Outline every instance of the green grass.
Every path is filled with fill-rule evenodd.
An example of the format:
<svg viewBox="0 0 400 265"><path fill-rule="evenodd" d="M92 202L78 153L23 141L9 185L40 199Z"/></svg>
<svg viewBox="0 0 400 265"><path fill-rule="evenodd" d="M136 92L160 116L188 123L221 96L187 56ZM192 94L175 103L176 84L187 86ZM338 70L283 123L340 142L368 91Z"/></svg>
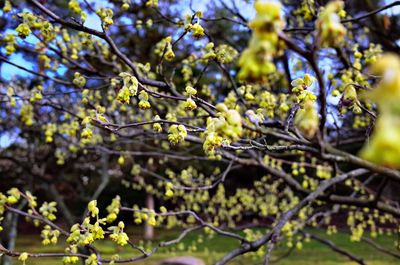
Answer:
<svg viewBox="0 0 400 265"><path fill-rule="evenodd" d="M147 265L158 265L160 260L174 255L179 256L189 255L198 257L206 261L206 264L211 264L215 261L234 248L238 247L238 241L236 240L219 236L210 239L200 231L190 234L182 241L186 247L191 245L196 242L197 250L187 252L187 248L181 250L177 245L161 250L151 257L143 261L132 263L130 264ZM346 265L357 264L334 252L329 248L315 241L311 240L309 243L305 243L302 250L294 250L290 256L275 263L281 265L295 264L298 265ZM342 233L328 236L321 232L311 231L317 234L332 241L338 246L362 258L370 265L389 265L400 264L399 260L383 254L363 242L357 243L350 242L349 235ZM63 245L51 246L41 246L39 236L27 235L21 235L17 242L16 250L35 253L42 252L63 252ZM109 257L113 254L117 253L123 258L140 255L140 253L127 247L122 248L109 241L104 241L96 245L102 253L104 257ZM62 264L61 259L45 258L30 258L27 263L29 265L53 265ZM375 241L383 246L395 252L394 244L395 236L381 236ZM242 257L236 259L230 264L239 265L260 264L261 258L256 259L249 257ZM156 231L157 236L156 241L168 240L173 239L179 234L175 231ZM272 259L279 257L287 251L286 243L277 246ZM136 229L129 229L128 233L131 239L137 242L141 237L140 231ZM202 238L203 242L198 244L198 237Z"/></svg>

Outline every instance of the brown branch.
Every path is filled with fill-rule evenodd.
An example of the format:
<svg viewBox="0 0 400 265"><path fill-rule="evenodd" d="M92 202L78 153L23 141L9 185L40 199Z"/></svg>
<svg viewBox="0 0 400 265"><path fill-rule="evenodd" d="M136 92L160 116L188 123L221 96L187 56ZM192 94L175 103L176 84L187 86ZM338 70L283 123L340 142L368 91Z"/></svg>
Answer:
<svg viewBox="0 0 400 265"><path fill-rule="evenodd" d="M368 238L362 237L361 240L366 243L368 244L377 250L387 255L391 256L395 258L400 259L400 254L389 250L383 247L372 240Z"/></svg>
<svg viewBox="0 0 400 265"><path fill-rule="evenodd" d="M357 169L344 174L340 175L328 180L323 181L318 187L293 208L283 214L271 232L266 235L259 240L248 243L244 243L239 247L230 252L215 264L218 265L223 265L227 263L236 257L244 254L249 252L256 251L262 246L268 242L272 241L274 245L278 239L281 230L286 223L305 206L310 203L314 201L325 192L325 190L335 184L343 181L349 178L361 175L367 173L368 171L364 169ZM265 263L269 263L269 256L266 255L265 259Z"/></svg>
<svg viewBox="0 0 400 265"><path fill-rule="evenodd" d="M2 61L6 63L14 66L31 74L35 75L54 81L54 82L66 85L72 85L72 83L70 82L55 78L41 73L27 68L17 64L10 61L6 58L2 56L0 56L0 61Z"/></svg>
<svg viewBox="0 0 400 265"><path fill-rule="evenodd" d="M336 245L331 241L313 234L307 233L305 235L327 246L333 250L335 252L339 253L339 254L349 258L351 260L361 265L366 265L366 264L363 259L360 258L349 252L344 249L341 248Z"/></svg>
<svg viewBox="0 0 400 265"><path fill-rule="evenodd" d="M345 19L340 22L344 23L350 23L365 19L378 13L396 6L400 5L400 1L396 1L387 5L372 11L358 17L349 19Z"/></svg>
<svg viewBox="0 0 400 265"><path fill-rule="evenodd" d="M140 76L139 72L134 64L126 55L121 52L111 37L104 32L98 31L94 29L89 28L74 22L70 22L63 19L54 13L36 0L27 0L39 9L44 13L50 17L56 22L64 26L80 31L85 32L98 37L104 40L108 43L112 50L133 72L139 81L139 82L143 84L162 88L167 87L167 84L164 82L153 80Z"/></svg>
<svg viewBox="0 0 400 265"><path fill-rule="evenodd" d="M400 182L400 171L380 166L377 165L373 163L362 159L358 157L343 151L337 149L329 145L325 146L327 152L331 153L329 154L323 154L324 158L334 160L338 162L347 162L360 167L366 168L374 172L383 174L398 182Z"/></svg>

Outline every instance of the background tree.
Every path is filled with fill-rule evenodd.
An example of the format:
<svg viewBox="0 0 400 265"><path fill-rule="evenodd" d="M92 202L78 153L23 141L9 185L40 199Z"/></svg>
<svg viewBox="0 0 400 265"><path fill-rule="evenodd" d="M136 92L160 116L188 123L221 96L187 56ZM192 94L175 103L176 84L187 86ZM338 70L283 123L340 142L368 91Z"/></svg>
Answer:
<svg viewBox="0 0 400 265"><path fill-rule="evenodd" d="M238 246L215 264L224 264L241 255L248 254L269 264L272 249L284 239L290 248L300 248L311 237L362 265L362 259L309 232L308 227L326 228L329 234L336 231L336 226L348 226L352 241L360 241L368 233L374 238L386 231L397 232L400 212L397 195L393 192L400 179L399 117L397 104L400 94L398 49L397 15L392 12L400 2L369 1L365 4L306 0L275 2L212 1L199 8L193 2L171 1L44 1L3 1L1 53L0 120L3 141L8 143L0 148L0 171L5 177L1 184L0 203L4 241L0 249L4 257L16 257L24 263L29 257L61 257L66 264L81 260L87 264L134 261L150 257L158 248L176 244L188 233L204 228L207 234L236 239ZM40 228L44 245L65 241L68 245L64 253L30 253L13 250L19 214ZM150 250L132 239L125 231L128 224L183 229L179 239L160 243ZM138 251L132 258L106 257L93 244L103 240L111 240L122 246L128 244ZM255 226L266 228L264 235L247 228Z"/></svg>

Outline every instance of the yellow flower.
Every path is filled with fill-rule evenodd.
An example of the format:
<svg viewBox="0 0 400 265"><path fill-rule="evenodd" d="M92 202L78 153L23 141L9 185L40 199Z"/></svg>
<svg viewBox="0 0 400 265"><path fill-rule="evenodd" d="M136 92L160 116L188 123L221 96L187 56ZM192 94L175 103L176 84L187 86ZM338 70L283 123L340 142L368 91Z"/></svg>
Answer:
<svg viewBox="0 0 400 265"><path fill-rule="evenodd" d="M314 102L311 100L307 100L305 103L303 108L298 110L295 117L295 121L294 121L296 126L304 136L305 137L309 139L313 138L318 129L318 124L319 120L318 115L314 107Z"/></svg>
<svg viewBox="0 0 400 265"><path fill-rule="evenodd" d="M393 107L398 105L398 101L400 98L400 59L398 55L391 53L387 53L380 57L371 67L371 73L383 77L377 85L376 89L371 92L367 93L365 96L378 104L380 108Z"/></svg>
<svg viewBox="0 0 400 265"><path fill-rule="evenodd" d="M70 0L68 4L68 8L74 13L79 14L82 12L79 2L76 0Z"/></svg>
<svg viewBox="0 0 400 265"><path fill-rule="evenodd" d="M168 61L172 61L175 57L175 55L172 49L173 48L169 48L169 50L168 48L165 54L165 59Z"/></svg>
<svg viewBox="0 0 400 265"><path fill-rule="evenodd" d="M148 224L152 226L156 226L157 222L156 224L156 220L154 216L150 217L148 220Z"/></svg>
<svg viewBox="0 0 400 265"><path fill-rule="evenodd" d="M151 107L151 106L149 102L150 101L146 101L143 100L139 101L139 105L138 103L139 108L144 110L152 108Z"/></svg>
<svg viewBox="0 0 400 265"><path fill-rule="evenodd" d="M31 30L27 23L21 23L21 25L20 23L16 29L17 32L19 37L24 38L26 38L31 32Z"/></svg>
<svg viewBox="0 0 400 265"><path fill-rule="evenodd" d="M139 98L140 100L139 104L139 108L144 109L142 110L149 109L151 106L148 100L149 98L148 93L146 91L142 90L139 94Z"/></svg>
<svg viewBox="0 0 400 265"><path fill-rule="evenodd" d="M20 261L24 264L25 264L27 259L28 259L29 255L27 252L23 252L19 255L18 260Z"/></svg>
<svg viewBox="0 0 400 265"><path fill-rule="evenodd" d="M86 265L96 265L98 264L98 260L96 254L92 254L86 259L85 264Z"/></svg>
<svg viewBox="0 0 400 265"><path fill-rule="evenodd" d="M196 101L194 101L190 98L189 98L185 101L184 106L184 108L187 110L193 110L197 108L197 106L195 102Z"/></svg>
<svg viewBox="0 0 400 265"><path fill-rule="evenodd" d="M171 144L177 144L181 142L183 142L187 135L187 131L184 125L177 125L175 124L171 126L170 127L168 131L169 132L168 136L168 139Z"/></svg>
<svg viewBox="0 0 400 265"><path fill-rule="evenodd" d="M104 8L102 7L96 11L96 14L98 14L102 20L104 24L105 28L107 28L114 23L112 18L113 14L113 13L112 9L108 8Z"/></svg>
<svg viewBox="0 0 400 265"><path fill-rule="evenodd" d="M334 89L331 94L333 97L337 97L340 93L339 90L335 89Z"/></svg>
<svg viewBox="0 0 400 265"><path fill-rule="evenodd" d="M326 6L319 15L319 16L316 22L316 28L318 32L318 41L322 47L336 47L343 43L346 33L346 28L340 23L340 19L339 14L343 15L343 11L344 1L333 1L329 3Z"/></svg>
<svg viewBox="0 0 400 265"><path fill-rule="evenodd" d="M124 3L121 8L123 11L127 11L129 8L129 4L128 3Z"/></svg>
<svg viewBox="0 0 400 265"><path fill-rule="evenodd" d="M262 31L266 30L273 31L277 29L280 29L284 27L284 21L281 15L281 11L282 7L280 3L276 1L256 1L254 4L254 8L256 9L257 15L255 19L250 23L250 27L258 31Z"/></svg>
<svg viewBox="0 0 400 265"><path fill-rule="evenodd" d="M119 156L118 160L118 164L123 165L125 163L125 159L124 156L120 155L122 156Z"/></svg>
<svg viewBox="0 0 400 265"><path fill-rule="evenodd" d="M97 201L95 200L93 200L88 203L88 210L90 214L91 212L91 216L94 217L98 215L99 213L99 209L97 207Z"/></svg>
<svg viewBox="0 0 400 265"><path fill-rule="evenodd" d="M5 0L3 10L4 13L8 13L7 12L11 11L12 8L11 3L9 0Z"/></svg>
<svg viewBox="0 0 400 265"><path fill-rule="evenodd" d="M75 72L74 75L73 84L81 88L85 86L86 82L86 78L79 73L80 72Z"/></svg>
<svg viewBox="0 0 400 265"><path fill-rule="evenodd" d="M186 93L190 96L192 96L196 95L197 91L197 90L190 86L187 86L185 89Z"/></svg>
<svg viewBox="0 0 400 265"><path fill-rule="evenodd" d="M160 123L154 123L153 126L153 130L158 133L162 132L162 127ZM154 118L155 121L160 120L159 114L158 116L157 114Z"/></svg>
<svg viewBox="0 0 400 265"><path fill-rule="evenodd" d="M130 93L128 88L125 85L124 87L120 89L117 95L117 100L122 103L124 104L128 104L130 101L131 93Z"/></svg>
<svg viewBox="0 0 400 265"><path fill-rule="evenodd" d="M377 164L394 168L400 168L400 117L395 115L381 114L377 121L373 134L369 143L361 150L360 155L362 157Z"/></svg>
<svg viewBox="0 0 400 265"><path fill-rule="evenodd" d="M193 31L193 33L192 33L195 38L200 38L204 36L205 35L203 27L198 23L194 24L191 28Z"/></svg>
<svg viewBox="0 0 400 265"><path fill-rule="evenodd" d="M167 189L165 193L165 196L170 197L172 197L174 194L172 190L171 189Z"/></svg>
<svg viewBox="0 0 400 265"><path fill-rule="evenodd" d="M400 168L400 108L398 103L400 100L400 58L394 54L385 54L376 61L371 68L372 73L383 77L374 90L362 96L377 103L380 113L376 121L376 124L370 142L366 144L360 153L360 156L377 164L398 169Z"/></svg>
<svg viewBox="0 0 400 265"><path fill-rule="evenodd" d="M145 7L154 7L154 8L158 7L158 0L148 0L145 5L147 6Z"/></svg>
<svg viewBox="0 0 400 265"><path fill-rule="evenodd" d="M93 133L91 129L89 128L84 128L81 134L81 138L86 139L91 139L93 135Z"/></svg>

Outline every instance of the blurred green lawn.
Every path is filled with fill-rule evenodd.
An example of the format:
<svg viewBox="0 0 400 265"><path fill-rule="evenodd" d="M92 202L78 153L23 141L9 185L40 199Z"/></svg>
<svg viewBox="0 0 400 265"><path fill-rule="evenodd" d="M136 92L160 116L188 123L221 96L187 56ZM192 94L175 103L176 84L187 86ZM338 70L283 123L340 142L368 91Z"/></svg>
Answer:
<svg viewBox="0 0 400 265"><path fill-rule="evenodd" d="M182 241L186 248L180 251L177 245L161 250L147 259L129 264L146 265L158 265L160 260L173 255L180 256L195 256L203 259L207 264L211 264L228 252L238 246L238 241L224 237L219 236L208 239L204 233L200 232L195 232L190 234ZM290 264L301 265L346 265L357 264L334 252L328 247L312 240L308 243L304 243L302 250L295 249L289 256L273 264L286 265ZM328 237L324 232L310 231L332 241L338 246L362 258L369 265L389 265L400 264L400 260L391 257L380 252L363 242L357 243L350 242L349 236L344 233L339 233ZM33 235L20 235L17 243L16 250L35 253L40 252L63 252L63 245L53 246L41 246L39 236ZM109 257L113 254L118 253L122 257L131 257L140 255L139 251L134 251L127 247L122 248L117 246L111 241L104 241L96 245L102 252L104 257ZM29 258L26 265L55 265L62 264L61 259L47 258ZM397 235L395 236L382 236L378 238L376 242L393 251L400 253L394 246ZM156 231L156 241L167 240L174 239L179 233L175 231L167 231ZM260 264L261 258L257 260L247 257L240 257L229 264L241 265ZM288 250L284 243L277 247L272 259L274 259L283 254ZM131 239L140 239L141 235L139 229L135 228L128 231ZM187 251L187 247L192 245L195 241L198 248L194 251ZM198 243L199 236L204 242ZM15 259L15 264L21 264Z"/></svg>

